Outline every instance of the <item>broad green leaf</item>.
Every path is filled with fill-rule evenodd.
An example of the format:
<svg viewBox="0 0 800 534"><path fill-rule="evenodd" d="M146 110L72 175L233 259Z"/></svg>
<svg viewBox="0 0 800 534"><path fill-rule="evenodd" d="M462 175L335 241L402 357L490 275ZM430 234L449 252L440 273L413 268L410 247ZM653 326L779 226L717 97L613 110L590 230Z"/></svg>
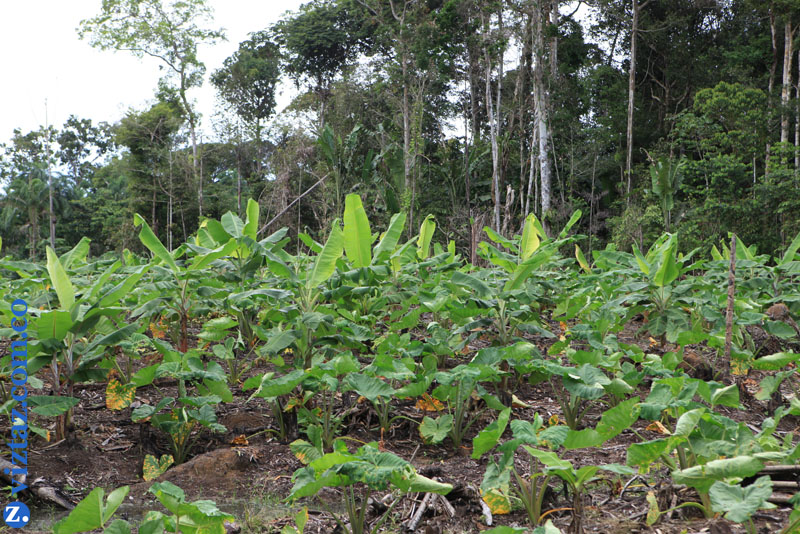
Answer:
<svg viewBox="0 0 800 534"><path fill-rule="evenodd" d="M627 465L648 468L662 457L662 455L669 454L682 439L682 438L671 437L658 439L645 442L631 444L628 448L626 461Z"/></svg>
<svg viewBox="0 0 800 534"><path fill-rule="evenodd" d="M260 378L260 383L256 382L258 386L255 392L251 395L251 399L255 397L271 398L290 393L306 376L306 372L302 370L296 369L284 375L274 378L272 373L267 373ZM252 379L248 379L243 386L243 390L249 387L254 387L252 380L258 380L260 377L253 377Z"/></svg>
<svg viewBox="0 0 800 534"><path fill-rule="evenodd" d="M683 470L675 471L671 474L675 483L687 485L693 487L702 493L707 493L715 481L733 477L742 478L754 475L763 468L763 463L755 457L749 456L736 456L738 457L714 460L702 465L693 466Z"/></svg>
<svg viewBox="0 0 800 534"><path fill-rule="evenodd" d="M525 261L533 255L539 247L540 243L539 235L535 225L536 218L534 214L532 213L526 217L523 229L523 232L520 243L520 260Z"/></svg>
<svg viewBox="0 0 800 534"><path fill-rule="evenodd" d="M376 402L380 396L389 400L393 395L394 391L392 387L381 379L359 373L357 374L353 373L348 375L344 381L347 386L354 390L360 395L366 398L371 402Z"/></svg>
<svg viewBox="0 0 800 534"><path fill-rule="evenodd" d="M447 435L453 428L453 416L449 414L445 414L438 417L435 420L428 416L425 416L419 426L419 433L425 442L431 444L437 444L443 441Z"/></svg>
<svg viewBox="0 0 800 534"><path fill-rule="evenodd" d="M559 234L558 239L564 239L567 235L569 231L578 221L582 215L582 210L575 210L572 215Z"/></svg>
<svg viewBox="0 0 800 534"><path fill-rule="evenodd" d="M402 234L406 220L406 215L403 211L393 215L390 221L387 229L385 233L373 250L373 263L386 261L392 252L396 247Z"/></svg>
<svg viewBox="0 0 800 534"><path fill-rule="evenodd" d="M720 405L734 408L738 408L739 404L739 390L737 384L732 384L732 385L715 390L711 396L711 404L714 406Z"/></svg>
<svg viewBox="0 0 800 534"><path fill-rule="evenodd" d="M511 413L511 408L509 407L501 411L497 419L488 425L485 429L481 430L477 436L473 440L473 446L472 459L478 459L486 452L490 450L495 446L505 430Z"/></svg>
<svg viewBox="0 0 800 534"><path fill-rule="evenodd" d="M420 231L417 243L417 258L422 260L427 259L430 253L430 245L436 226L433 215L428 215L424 220L420 227Z"/></svg>
<svg viewBox="0 0 800 534"><path fill-rule="evenodd" d="M56 534L71 534L81 532L88 532L103 527L120 505L129 492L129 487L125 486L112 491L104 505L104 490L99 487L92 490L89 495L79 502L68 516L54 525L52 530Z"/></svg>
<svg viewBox="0 0 800 534"><path fill-rule="evenodd" d="M401 488L406 492L435 493L444 495L448 493L453 489L451 484L439 482L415 473L409 477L407 487Z"/></svg>
<svg viewBox="0 0 800 534"><path fill-rule="evenodd" d="M243 235L255 241L257 240L257 236L260 211L258 202L251 198L247 200L246 215L247 221L243 229Z"/></svg>
<svg viewBox="0 0 800 534"><path fill-rule="evenodd" d="M244 223L241 218L229 211L221 217L220 221L225 231L234 238L241 238L243 235Z"/></svg>
<svg viewBox="0 0 800 534"><path fill-rule="evenodd" d="M459 271L457 271L452 274L451 283L471 289L478 298L487 298L491 297L492 293L491 289L484 282L473 276Z"/></svg>
<svg viewBox="0 0 800 534"><path fill-rule="evenodd" d="M548 261L555 251L552 245L548 245L539 249L536 254L532 255L529 259L518 265L505 285L504 291L513 291L522 288L525 282L532 272L536 270Z"/></svg>
<svg viewBox="0 0 800 534"><path fill-rule="evenodd" d="M60 261L53 250L49 246L46 248L47 260L47 268L51 282L58 296L61 309L70 311L75 302L75 294L73 286Z"/></svg>
<svg viewBox="0 0 800 534"><path fill-rule="evenodd" d="M736 523L742 523L746 521L757 511L762 508L775 506L766 502L772 496L772 481L769 476L761 476L749 486L733 485L720 481L715 482L708 491L713 511L718 512L725 512L725 518Z"/></svg>
<svg viewBox="0 0 800 534"><path fill-rule="evenodd" d="M634 255L641 272L647 276L649 276L650 270L650 265L649 265L636 244L635 242L632 247Z"/></svg>
<svg viewBox="0 0 800 534"><path fill-rule="evenodd" d="M225 245L216 249L195 257L192 263L187 270L194 271L202 269L214 261L218 259L232 254L238 245L235 239L231 238Z"/></svg>
<svg viewBox="0 0 800 534"><path fill-rule="evenodd" d="M670 245L663 250L661 257L661 262L659 267L653 278L653 283L658 287L663 287L669 284L677 278L680 272L675 260L675 254L677 245L674 239L672 239Z"/></svg>
<svg viewBox="0 0 800 534"><path fill-rule="evenodd" d="M157 237L144 219L138 213L134 215L134 226L142 226L139 235L140 240L154 255L169 266L176 275L179 271L174 259Z"/></svg>
<svg viewBox="0 0 800 534"><path fill-rule="evenodd" d="M134 273L129 276L122 282L104 294L96 306L98 308L102 308L115 305L121 298L128 296L133 288L141 278L149 269L151 265L146 265L139 268L138 272Z"/></svg>
<svg viewBox="0 0 800 534"><path fill-rule="evenodd" d="M764 323L763 327L768 333L773 335L782 339L790 339L796 335L796 331L788 324L782 321L773 321L769 320Z"/></svg>
<svg viewBox="0 0 800 534"><path fill-rule="evenodd" d="M800 248L800 233L799 231L785 252L782 258L778 264L782 265L786 264L794 260L794 258Z"/></svg>
<svg viewBox="0 0 800 534"><path fill-rule="evenodd" d="M633 397L604 412L595 429L586 429L578 431L570 430L563 445L567 449L572 449L592 447L597 447L621 433L635 423L639 414L639 397Z"/></svg>
<svg viewBox="0 0 800 534"><path fill-rule="evenodd" d="M65 269L69 269L76 263L84 262L89 252L90 240L88 237L82 237L78 244L75 245L72 249L61 256L60 261L62 265Z"/></svg>
<svg viewBox="0 0 800 534"><path fill-rule="evenodd" d="M505 248L514 252L517 252L517 248L515 244L510 240L495 231L495 230L488 226L484 226L483 230L492 241L504 247Z"/></svg>
<svg viewBox="0 0 800 534"><path fill-rule="evenodd" d="M332 276L336 269L336 262L342 256L344 243L344 238L339 220L337 218L333 223L331 231L325 245L317 256L306 282L307 289L315 288L324 283Z"/></svg>
<svg viewBox="0 0 800 534"><path fill-rule="evenodd" d="M49 339L63 340L66 335L73 325L70 312L63 310L55 310L53 311L43 311L36 322L38 339L42 340Z"/></svg>
<svg viewBox="0 0 800 534"><path fill-rule="evenodd" d="M60 396L36 395L32 395L27 398L32 411L37 414L48 417L53 417L61 415L65 413L70 409L79 404L80 400L76 398Z"/></svg>
<svg viewBox="0 0 800 534"><path fill-rule="evenodd" d="M130 524L126 521L121 519L116 519L110 523L108 527L103 530L103 534L131 534L131 528ZM142 534L147 534L140 530L138 531Z"/></svg>
<svg viewBox="0 0 800 534"><path fill-rule="evenodd" d="M702 416L706 411L706 408L698 408L686 412L679 417L676 423L673 435L676 436L688 437L694 429L700 420Z"/></svg>
<svg viewBox="0 0 800 534"><path fill-rule="evenodd" d="M797 361L800 357L800 353L779 352L756 359L750 363L754 369L761 370L777 370L781 369L790 363Z"/></svg>
<svg viewBox="0 0 800 534"><path fill-rule="evenodd" d="M529 530L525 528L514 527L502 525L491 529L482 531L482 534L525 534L529 532ZM559 530L554 531L560 534ZM544 531L545 533L548 531Z"/></svg>
<svg viewBox="0 0 800 534"><path fill-rule="evenodd" d="M557 454L554 452L535 449L527 445L523 445L523 448L531 455L538 459L541 463L550 468L565 470L571 470L573 467L570 461L559 458Z"/></svg>
<svg viewBox="0 0 800 534"><path fill-rule="evenodd" d="M360 197L357 193L347 194L345 201L344 222L344 248L348 259L355 268L365 267L371 263L372 259L371 254L372 236L369 222Z"/></svg>

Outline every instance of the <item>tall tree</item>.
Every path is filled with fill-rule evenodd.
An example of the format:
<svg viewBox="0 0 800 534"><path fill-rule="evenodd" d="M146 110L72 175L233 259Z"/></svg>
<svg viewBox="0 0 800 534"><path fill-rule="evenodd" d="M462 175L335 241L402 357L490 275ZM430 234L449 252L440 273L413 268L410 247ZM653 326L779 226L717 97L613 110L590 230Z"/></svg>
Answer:
<svg viewBox="0 0 800 534"><path fill-rule="evenodd" d="M626 202L630 203L631 181L633 146L633 119L635 103L636 71L637 37L639 29L639 21L640 11L646 7L652 0L647 0L640 3L640 0L631 0L632 11L631 18L630 47L628 82L628 105L626 139L626 161L625 172L627 181L626 194Z"/></svg>
<svg viewBox="0 0 800 534"><path fill-rule="evenodd" d="M212 81L221 96L251 130L258 152L256 156L256 172L261 175L261 163L263 156L263 143L262 134L263 122L273 114L275 107L275 89L280 76L280 51L278 45L271 41L266 31L253 34L250 39L242 42L236 52L225 60L223 67L213 74ZM241 145L237 150L237 213L242 214L241 181L241 163L238 155L241 151Z"/></svg>
<svg viewBox="0 0 800 534"><path fill-rule="evenodd" d="M166 82L175 79L181 105L189 124L192 144L192 169L198 189L198 205L199 217L203 216L203 188L202 175L199 169L197 134L198 116L187 93L190 88L202 85L205 66L197 57L198 44L211 45L224 38L223 30L206 28L201 25L210 22L212 13L205 0L149 0L103 0L101 12L98 16L81 21L77 32L82 39L88 35L90 45L103 50L120 50L132 52L136 57L150 56L159 60L166 65L169 71Z"/></svg>

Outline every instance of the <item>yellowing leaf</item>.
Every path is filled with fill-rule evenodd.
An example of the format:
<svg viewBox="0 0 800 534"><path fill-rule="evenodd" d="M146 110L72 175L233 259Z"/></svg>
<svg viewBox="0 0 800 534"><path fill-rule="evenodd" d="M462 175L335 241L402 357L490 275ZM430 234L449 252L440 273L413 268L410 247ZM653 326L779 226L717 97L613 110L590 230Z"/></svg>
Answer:
<svg viewBox="0 0 800 534"><path fill-rule="evenodd" d="M512 407L519 408L528 408L531 406L530 405L519 399L516 395L512 394Z"/></svg>
<svg viewBox="0 0 800 534"><path fill-rule="evenodd" d="M232 440L231 440L230 444L235 447L241 447L249 445L249 443L245 435L243 434L237 436Z"/></svg>
<svg viewBox="0 0 800 534"><path fill-rule="evenodd" d="M672 433L659 421L655 421L646 427L646 430L653 431L665 435L669 435Z"/></svg>
<svg viewBox="0 0 800 534"><path fill-rule="evenodd" d="M548 426L555 426L559 424L559 418L557 414L553 414L548 420Z"/></svg>
<svg viewBox="0 0 800 534"><path fill-rule="evenodd" d="M510 513L511 507L510 499L498 488L494 488L484 493L481 489L482 500L487 504L493 515L504 515Z"/></svg>
<svg viewBox="0 0 800 534"><path fill-rule="evenodd" d="M126 384L122 384L117 378L113 377L109 379L106 391L106 405L109 410L121 410L127 408L134 400L136 389L135 385L130 383Z"/></svg>
<svg viewBox="0 0 800 534"><path fill-rule="evenodd" d="M429 396L430 395L426 395L422 398L418 399L415 406L418 410L432 412L436 412L440 411L444 409L444 404L439 400Z"/></svg>
<svg viewBox="0 0 800 534"><path fill-rule="evenodd" d="M143 479L146 481L150 481L155 479L162 475L174 462L173 455L164 455L159 459L149 454L145 456L143 467Z"/></svg>
<svg viewBox="0 0 800 534"><path fill-rule="evenodd" d="M649 505L649 509L646 518L646 525L651 526L657 522L660 516L660 512L658 504L654 492L651 491L647 493L646 499Z"/></svg>
<svg viewBox="0 0 800 534"><path fill-rule="evenodd" d="M155 323L151 322L149 326L152 334L154 338L159 339L163 339L165 336L165 330L162 329L158 327Z"/></svg>
<svg viewBox="0 0 800 534"><path fill-rule="evenodd" d="M579 246L576 243L575 248L575 255L578 262L580 266L585 272L590 273L591 269L588 263Z"/></svg>
<svg viewBox="0 0 800 534"><path fill-rule="evenodd" d="M734 375L742 376L747 374L748 370L748 366L746 361L741 360L732 358L730 364L731 369L731 373Z"/></svg>

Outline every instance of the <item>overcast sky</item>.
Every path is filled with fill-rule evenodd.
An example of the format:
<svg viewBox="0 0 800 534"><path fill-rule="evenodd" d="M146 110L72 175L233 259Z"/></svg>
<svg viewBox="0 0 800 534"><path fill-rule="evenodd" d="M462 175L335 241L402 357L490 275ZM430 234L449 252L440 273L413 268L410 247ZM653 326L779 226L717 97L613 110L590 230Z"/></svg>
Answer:
<svg viewBox="0 0 800 534"><path fill-rule="evenodd" d="M161 74L158 60L151 58L137 59L127 52L101 51L91 48L87 41L78 39L76 29L80 21L100 13L101 0L26 0L22 2L4 2L0 19L0 48L3 52L3 76L0 87L0 143L8 142L15 128L21 128L24 134L45 124L45 100L47 100L47 121L59 128L70 115L113 123L119 120L128 108L143 109L153 96ZM248 37L248 33L264 29L288 10L296 10L302 2L298 0L207 0L214 10L215 26L225 28L228 40L211 47L201 47L199 57L207 66L206 79ZM209 81L202 87L191 91L204 118L205 131L211 132L209 119L215 110L216 94ZM279 108L284 107L290 98L289 90L278 97Z"/></svg>

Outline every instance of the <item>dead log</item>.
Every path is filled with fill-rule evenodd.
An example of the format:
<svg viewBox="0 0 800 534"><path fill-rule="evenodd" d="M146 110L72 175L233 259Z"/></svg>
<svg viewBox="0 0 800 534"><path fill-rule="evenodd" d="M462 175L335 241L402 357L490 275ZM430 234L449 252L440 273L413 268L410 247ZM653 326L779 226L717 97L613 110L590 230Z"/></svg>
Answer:
<svg viewBox="0 0 800 534"><path fill-rule="evenodd" d="M32 482L26 489L43 501L54 504L66 510L72 510L75 506L59 489L46 481L43 477L39 477ZM27 475L17 475L13 478L10 474L6 474L19 467L0 457L0 476L10 484L18 483L27 484Z"/></svg>

